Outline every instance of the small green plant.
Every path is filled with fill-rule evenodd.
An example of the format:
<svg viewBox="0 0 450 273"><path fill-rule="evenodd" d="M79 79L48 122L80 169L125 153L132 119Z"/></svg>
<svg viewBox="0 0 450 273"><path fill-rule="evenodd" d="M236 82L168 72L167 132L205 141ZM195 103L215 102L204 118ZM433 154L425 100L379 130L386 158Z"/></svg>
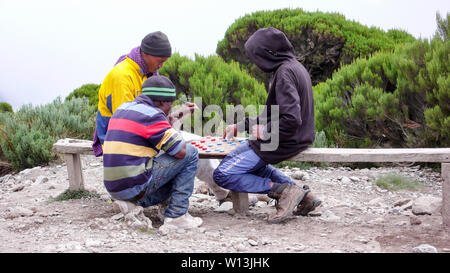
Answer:
<svg viewBox="0 0 450 273"><path fill-rule="evenodd" d="M146 233L151 235L154 234L153 230L149 229L150 230L147 230L143 228L142 228L139 230L143 233Z"/></svg>
<svg viewBox="0 0 450 273"><path fill-rule="evenodd" d="M68 189L56 197L50 199L50 202L64 201L74 199L85 199L100 198L100 194L90 192L85 190L70 190Z"/></svg>
<svg viewBox="0 0 450 273"><path fill-rule="evenodd" d="M421 184L415 180L406 177L398 174L391 173L386 175L385 175L377 179L375 183L378 187L393 191L402 190L402 189L411 190L415 190L421 187Z"/></svg>

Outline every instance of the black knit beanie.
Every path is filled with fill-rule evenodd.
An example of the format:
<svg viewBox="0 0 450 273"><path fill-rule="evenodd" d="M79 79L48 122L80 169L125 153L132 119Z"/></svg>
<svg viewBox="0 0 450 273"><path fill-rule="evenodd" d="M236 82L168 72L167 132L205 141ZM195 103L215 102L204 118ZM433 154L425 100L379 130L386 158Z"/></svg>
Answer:
<svg viewBox="0 0 450 273"><path fill-rule="evenodd" d="M142 94L150 97L154 101L172 101L176 100L176 90L174 85L169 78L161 75L155 75L150 77L143 83L142 90Z"/></svg>
<svg viewBox="0 0 450 273"><path fill-rule="evenodd" d="M141 50L145 53L149 55L160 57L170 57L171 55L171 46L167 36L163 33L159 31L155 32L153 32L144 37L141 44Z"/></svg>

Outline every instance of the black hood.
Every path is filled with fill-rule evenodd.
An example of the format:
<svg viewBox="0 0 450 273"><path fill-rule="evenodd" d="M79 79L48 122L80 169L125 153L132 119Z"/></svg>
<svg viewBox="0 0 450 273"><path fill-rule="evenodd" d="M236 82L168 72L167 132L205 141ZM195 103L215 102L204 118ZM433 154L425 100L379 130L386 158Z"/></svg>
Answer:
<svg viewBox="0 0 450 273"><path fill-rule="evenodd" d="M245 49L252 63L256 65L265 72L273 72L285 61L294 58L295 60L295 53L292 45L284 33L277 29L272 27L264 28L258 30L249 38L245 44Z"/></svg>

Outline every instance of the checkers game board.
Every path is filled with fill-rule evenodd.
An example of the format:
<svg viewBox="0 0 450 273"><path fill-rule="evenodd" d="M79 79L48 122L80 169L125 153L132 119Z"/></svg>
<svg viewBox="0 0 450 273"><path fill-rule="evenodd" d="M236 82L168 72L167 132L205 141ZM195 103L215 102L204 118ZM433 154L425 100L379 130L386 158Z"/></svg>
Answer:
<svg viewBox="0 0 450 273"><path fill-rule="evenodd" d="M224 158L229 152L237 147L242 144L247 142L247 139L236 139L238 138L230 139L225 139L221 137L217 137L207 136L200 139L191 141L190 144L197 148L199 152L199 158Z"/></svg>

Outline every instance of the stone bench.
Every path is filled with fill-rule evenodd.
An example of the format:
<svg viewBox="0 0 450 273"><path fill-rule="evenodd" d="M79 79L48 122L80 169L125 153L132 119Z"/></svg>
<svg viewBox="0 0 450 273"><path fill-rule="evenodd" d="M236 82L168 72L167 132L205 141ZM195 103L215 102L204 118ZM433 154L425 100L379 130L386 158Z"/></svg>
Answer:
<svg viewBox="0 0 450 273"><path fill-rule="evenodd" d="M443 193L442 212L443 222L445 226L450 228L450 148L412 148L390 149L358 149L336 148L310 148L305 151L291 158L286 161L309 162L428 162L441 163L441 173L443 180L442 195ZM92 154L91 141L87 140L67 139L61 139L53 145L53 151L64 155L67 165L69 180L69 189L74 190L83 189L84 186L80 154ZM240 193L232 192L233 207L236 212L245 212L249 206L247 193ZM223 159L226 155L218 155L200 154L200 158L211 159Z"/></svg>

